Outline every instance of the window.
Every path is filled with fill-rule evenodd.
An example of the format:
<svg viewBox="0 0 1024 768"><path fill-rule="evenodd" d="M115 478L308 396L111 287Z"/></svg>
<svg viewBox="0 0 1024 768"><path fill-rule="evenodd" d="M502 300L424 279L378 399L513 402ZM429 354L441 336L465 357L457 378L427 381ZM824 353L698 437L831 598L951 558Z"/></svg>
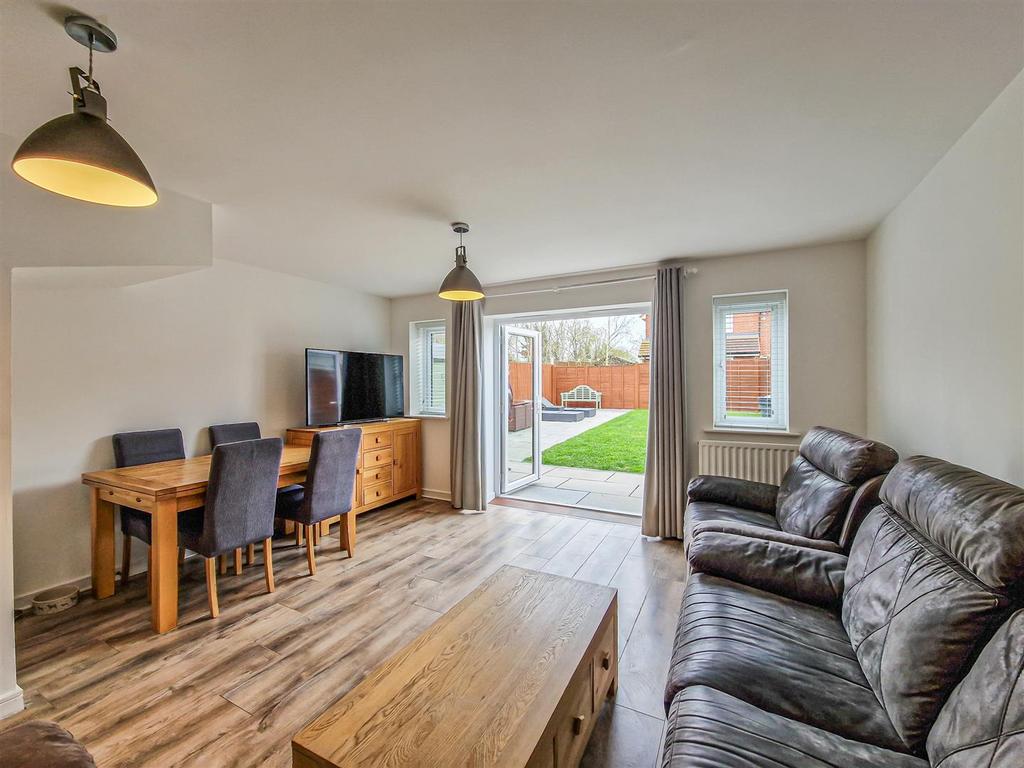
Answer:
<svg viewBox="0 0 1024 768"><path fill-rule="evenodd" d="M788 431L789 424L788 381L788 324L787 315L788 291L719 296L713 298L714 358L714 427Z"/></svg>
<svg viewBox="0 0 1024 768"><path fill-rule="evenodd" d="M446 344L445 325L443 320L436 320L410 324L410 356L411 362L410 395L412 414L445 416L446 412Z"/></svg>

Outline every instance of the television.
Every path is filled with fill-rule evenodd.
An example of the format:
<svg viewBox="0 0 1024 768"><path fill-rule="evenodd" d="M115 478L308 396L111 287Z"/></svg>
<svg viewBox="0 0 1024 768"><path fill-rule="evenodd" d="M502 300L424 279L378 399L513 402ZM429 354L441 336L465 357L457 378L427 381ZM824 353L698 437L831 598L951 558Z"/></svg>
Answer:
<svg viewBox="0 0 1024 768"><path fill-rule="evenodd" d="M314 349L307 348L305 352L306 372L307 426L322 426L399 417L404 415L403 357L398 355Z"/></svg>

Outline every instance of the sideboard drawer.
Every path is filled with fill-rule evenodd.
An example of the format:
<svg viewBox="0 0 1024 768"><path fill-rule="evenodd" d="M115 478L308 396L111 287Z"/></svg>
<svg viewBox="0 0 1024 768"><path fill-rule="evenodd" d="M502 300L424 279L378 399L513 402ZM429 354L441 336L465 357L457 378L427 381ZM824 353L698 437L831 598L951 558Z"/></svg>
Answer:
<svg viewBox="0 0 1024 768"><path fill-rule="evenodd" d="M392 465L383 465L381 466L368 468L361 471L363 485L366 486L389 481L392 477Z"/></svg>
<svg viewBox="0 0 1024 768"><path fill-rule="evenodd" d="M364 486L363 493L362 505L367 505L393 496L392 482L387 482L374 485Z"/></svg>
<svg viewBox="0 0 1024 768"><path fill-rule="evenodd" d="M362 447L364 451L369 451L375 449L389 447L392 445L392 430L370 433L364 433L362 439Z"/></svg>
<svg viewBox="0 0 1024 768"><path fill-rule="evenodd" d="M391 465L393 460L393 452L391 448L385 448L387 449L363 451L363 469L385 465Z"/></svg>

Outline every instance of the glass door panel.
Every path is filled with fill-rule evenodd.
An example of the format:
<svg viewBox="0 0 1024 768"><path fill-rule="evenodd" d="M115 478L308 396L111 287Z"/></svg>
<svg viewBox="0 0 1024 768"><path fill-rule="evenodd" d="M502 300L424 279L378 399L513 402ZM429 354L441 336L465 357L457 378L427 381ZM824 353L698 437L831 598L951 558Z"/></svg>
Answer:
<svg viewBox="0 0 1024 768"><path fill-rule="evenodd" d="M501 492L506 493L534 482L540 478L541 354L539 332L507 326L503 326L501 335L503 384L502 457Z"/></svg>

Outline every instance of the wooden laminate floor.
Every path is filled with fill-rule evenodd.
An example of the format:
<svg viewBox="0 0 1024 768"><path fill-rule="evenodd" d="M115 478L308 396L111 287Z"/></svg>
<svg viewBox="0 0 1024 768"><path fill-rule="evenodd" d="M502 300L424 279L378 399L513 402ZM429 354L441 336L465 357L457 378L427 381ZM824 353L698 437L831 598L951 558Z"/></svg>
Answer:
<svg viewBox="0 0 1024 768"><path fill-rule="evenodd" d="M221 617L209 619L201 563L188 561L182 580L180 627L164 636L151 633L144 576L105 601L86 599L70 611L51 617L25 617L16 622L19 681L26 693L27 711L0 723L0 730L24 719L45 718L59 722L87 745L101 768L155 766L290 766L290 739L303 725L356 684L373 667L415 637L501 565L507 563L617 586L619 593L620 688L612 706L605 706L583 763L588 767L655 768L665 720L661 702L685 571L680 543L645 539L637 527L503 507L475 515L456 514L444 503L425 500L405 503L359 516L360 540L355 559L340 553L336 536L322 539L316 577L307 576L304 552L279 540L274 551L277 592L265 594L262 563L219 579Z"/></svg>

